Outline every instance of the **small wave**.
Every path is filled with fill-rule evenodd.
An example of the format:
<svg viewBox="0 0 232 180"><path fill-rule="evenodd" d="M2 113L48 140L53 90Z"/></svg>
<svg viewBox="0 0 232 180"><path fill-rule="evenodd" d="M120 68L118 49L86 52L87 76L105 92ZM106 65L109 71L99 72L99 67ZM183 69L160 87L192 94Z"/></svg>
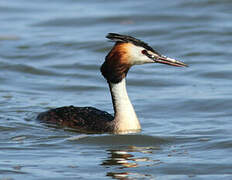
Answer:
<svg viewBox="0 0 232 180"><path fill-rule="evenodd" d="M157 146L167 144L173 142L173 138L165 137L158 137L141 134L130 134L128 135L100 135L84 136L75 140L78 144L95 145L117 146L132 146L130 145L137 146Z"/></svg>

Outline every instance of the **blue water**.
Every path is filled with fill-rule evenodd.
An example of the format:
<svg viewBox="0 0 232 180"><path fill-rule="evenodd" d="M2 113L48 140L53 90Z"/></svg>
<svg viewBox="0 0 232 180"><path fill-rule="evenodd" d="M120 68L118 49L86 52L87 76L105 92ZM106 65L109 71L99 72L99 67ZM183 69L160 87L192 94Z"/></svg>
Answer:
<svg viewBox="0 0 232 180"><path fill-rule="evenodd" d="M144 1L92 1L62 0L48 1L43 0L37 1L21 0L13 1L1 0L0 5L0 121L0 180L23 179L156 179L166 180L181 179L205 180L220 179L232 179L232 160L231 156L232 148L231 122L232 112L232 65L231 56L232 30L231 13L232 1L226 0L154 1L150 0ZM128 92L142 126L142 132L136 134L122 135L112 135L108 134L96 135L81 134L68 129L49 127L34 120L37 114L48 109L67 105L86 106L92 106L113 113L111 99L106 82L99 71L100 66L113 44L106 39L105 34L112 32L131 35L143 40L164 55L183 61L190 66L186 68L178 68L157 64L138 66L132 68L128 74Z"/></svg>

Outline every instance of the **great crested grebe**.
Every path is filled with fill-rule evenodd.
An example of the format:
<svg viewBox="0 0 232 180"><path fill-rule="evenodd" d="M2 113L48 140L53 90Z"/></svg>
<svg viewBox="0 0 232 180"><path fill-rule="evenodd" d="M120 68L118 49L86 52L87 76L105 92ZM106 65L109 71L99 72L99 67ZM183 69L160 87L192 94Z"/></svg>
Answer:
<svg viewBox="0 0 232 180"><path fill-rule="evenodd" d="M111 94L114 111L114 116L104 111L99 110L93 107L78 107L70 106L57 108L49 110L38 115L37 119L43 122L48 123L57 124L63 126L74 128L81 132L94 133L111 133L118 134L136 132L140 131L141 127L138 119L127 93L126 86L126 76L130 68L134 65L139 65L147 63L161 63L174 66L182 67L186 67L187 65L179 61L167 57L160 54L143 41L130 36L113 33L110 33L105 37L115 42L114 46L106 57L104 62L101 67L101 73L108 82Z"/></svg>

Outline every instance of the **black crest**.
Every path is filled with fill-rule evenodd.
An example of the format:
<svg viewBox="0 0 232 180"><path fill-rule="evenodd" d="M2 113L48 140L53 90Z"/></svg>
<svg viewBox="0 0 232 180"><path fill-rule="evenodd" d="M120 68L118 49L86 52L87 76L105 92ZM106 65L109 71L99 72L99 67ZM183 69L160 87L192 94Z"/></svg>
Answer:
<svg viewBox="0 0 232 180"><path fill-rule="evenodd" d="M109 34L105 37L113 41L120 42L129 42L135 44L133 45L144 47L144 48L157 54L159 55L161 55L146 43L142 41L131 36L117 34L115 33L107 33Z"/></svg>

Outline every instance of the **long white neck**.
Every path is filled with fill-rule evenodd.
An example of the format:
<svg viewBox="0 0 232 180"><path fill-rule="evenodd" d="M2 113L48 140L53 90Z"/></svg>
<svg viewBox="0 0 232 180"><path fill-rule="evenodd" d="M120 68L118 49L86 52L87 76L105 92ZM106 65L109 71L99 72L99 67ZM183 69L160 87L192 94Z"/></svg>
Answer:
<svg viewBox="0 0 232 180"><path fill-rule="evenodd" d="M128 96L126 88L126 81L124 77L121 82L117 83L109 83L112 99L113 104L114 108L114 120L115 130L114 128L115 133L121 133L138 132L141 128L140 124L133 107Z"/></svg>

